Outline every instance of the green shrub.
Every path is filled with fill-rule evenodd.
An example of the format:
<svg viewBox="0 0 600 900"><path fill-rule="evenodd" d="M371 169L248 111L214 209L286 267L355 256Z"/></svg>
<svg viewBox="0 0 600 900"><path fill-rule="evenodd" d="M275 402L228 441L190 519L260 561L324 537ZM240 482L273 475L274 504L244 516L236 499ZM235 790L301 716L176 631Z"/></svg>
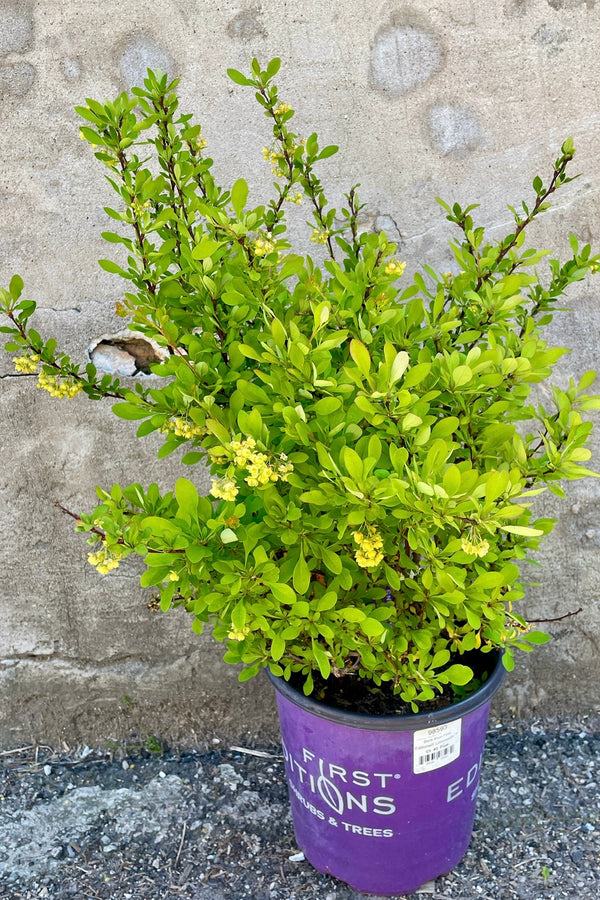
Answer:
<svg viewBox="0 0 600 900"><path fill-rule="evenodd" d="M459 233L453 249L459 274L439 274L428 267L407 287L398 286L404 267L386 234L361 233L356 188L350 189L341 212L330 207L314 167L338 148L320 147L315 133L303 142L290 128L293 111L273 86L278 59L263 70L254 59L249 77L230 70L234 83L251 87L273 127L273 143L263 151L276 177L272 199L248 209L248 184L240 177L229 191L215 184L200 127L178 112L176 83L150 71L143 85L107 104L88 99L80 135L94 147L120 202L107 212L119 229L103 236L126 249L121 262L99 262L130 284L118 310L132 326L166 349L166 359L151 367L156 379L140 379L133 390L89 365L82 370L28 325L36 304L20 300L22 281L17 275L1 296L16 367L27 374L39 370L39 384L55 395L116 399L115 415L140 422L138 437L158 430L164 437L160 457L186 444L185 465L207 464L213 476L211 497L199 496L193 477L178 479L173 492L161 495L155 484L98 489L100 503L91 514L76 516L92 547L89 560L104 575L132 552L145 558L142 584L160 592L160 606L184 605L198 633L209 624L216 639L227 644L226 661L242 664L241 680L266 667L286 678L299 671L310 694L315 671L325 678L351 673L379 684L387 681L414 709L449 684L462 688L474 677L461 654L503 648L506 667L511 668L514 647L529 650L547 637L530 629L518 606L523 597L517 565L554 526L549 519L530 520L529 500L546 488L563 497L558 481L585 477L591 426L581 415L600 403L585 393L595 378L590 372L564 390L554 387L550 407L530 403L531 385L546 380L565 349L548 347L541 336L566 288L597 268L598 258L571 238L572 258L563 264L552 258L539 278L536 269L548 254L525 248L525 230L563 183L574 146L567 139L547 184L533 180L534 200L514 212L514 228L503 240L490 243L471 217L475 207L443 206ZM304 203L319 261L292 251L286 236L287 203Z"/></svg>

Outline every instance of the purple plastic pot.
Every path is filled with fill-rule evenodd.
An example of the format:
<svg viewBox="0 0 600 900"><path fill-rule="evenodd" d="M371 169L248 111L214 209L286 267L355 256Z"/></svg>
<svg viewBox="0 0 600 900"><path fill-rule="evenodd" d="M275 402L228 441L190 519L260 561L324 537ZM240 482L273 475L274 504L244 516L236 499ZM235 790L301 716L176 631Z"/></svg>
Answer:
<svg viewBox="0 0 600 900"><path fill-rule="evenodd" d="M276 688L284 754L294 826L299 847L316 870L335 876L360 892L383 895L410 893L426 882L449 872L462 859L471 838L490 701L505 675L499 654L494 668L484 685L467 699L437 711L406 716L368 716L330 708L298 692L283 679L268 675Z"/></svg>

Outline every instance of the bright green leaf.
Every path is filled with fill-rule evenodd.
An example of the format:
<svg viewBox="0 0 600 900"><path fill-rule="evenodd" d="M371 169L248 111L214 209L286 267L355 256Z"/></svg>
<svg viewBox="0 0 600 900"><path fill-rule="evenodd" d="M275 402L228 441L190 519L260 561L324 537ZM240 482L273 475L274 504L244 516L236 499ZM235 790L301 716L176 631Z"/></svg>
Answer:
<svg viewBox="0 0 600 900"><path fill-rule="evenodd" d="M293 589L287 584L274 582L276 583L269 583L269 587L273 595L278 602L284 604L293 604L296 600L296 595Z"/></svg>
<svg viewBox="0 0 600 900"><path fill-rule="evenodd" d="M356 365L363 375L369 375L371 364L371 357L365 345L356 339L352 339L350 343L350 354Z"/></svg>
<svg viewBox="0 0 600 900"><path fill-rule="evenodd" d="M231 198L232 204L238 219L241 219L243 215L243 211L248 197L248 183L243 179L238 179L233 186L231 193Z"/></svg>

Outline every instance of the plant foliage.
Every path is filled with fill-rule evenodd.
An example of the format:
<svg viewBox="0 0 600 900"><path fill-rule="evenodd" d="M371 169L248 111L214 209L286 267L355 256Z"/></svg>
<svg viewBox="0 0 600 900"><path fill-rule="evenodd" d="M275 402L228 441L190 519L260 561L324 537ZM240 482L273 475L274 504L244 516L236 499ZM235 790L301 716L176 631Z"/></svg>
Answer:
<svg viewBox="0 0 600 900"><path fill-rule="evenodd" d="M272 198L264 205L248 206L248 184L240 177L228 191L216 185L200 126L179 113L176 86L165 74L149 72L143 86L104 104L91 99L81 108L81 136L92 145L117 196L116 208L106 208L117 229L103 234L107 242L125 248L117 260L100 260L101 267L118 275L130 286L117 310L133 327L165 347L168 356L132 389L89 365L82 370L28 325L36 304L21 300L22 281L17 275L0 295L17 367L23 373L39 372L40 385L58 396L113 397L115 415L138 422L138 437L157 431L164 436L160 457L186 444L185 465L207 464L214 478L210 497L199 496L193 475L178 480L173 491L162 495L155 484L98 489L100 503L91 514L78 516L78 528L89 535L91 562L104 574L133 552L146 560L142 584L159 592L161 609L183 604L199 633L209 624L216 639L227 644L225 660L242 664L241 680L267 666L279 676L300 672L310 694L315 671L325 678L353 673L378 685L387 681L414 709L448 685L463 688L474 676L461 654L502 648L509 669L514 648L529 650L547 637L530 629L519 607L523 594L517 565L554 526L550 519L531 520L530 499L547 488L562 497L560 481L588 476L590 423L582 415L600 402L587 394L593 372L563 390L553 386L551 404L531 403L531 385L547 380L565 349L548 346L541 335L568 286L598 267L598 258L572 238L570 260L549 259L542 278L536 270L548 254L525 248L525 230L563 184L574 152L571 139L564 143L547 184L535 178L533 203L513 210L514 226L505 239L490 242L472 217L475 207L441 204L459 234L452 246L459 274L418 273L408 287L398 287L404 266L385 234L361 233L356 186L339 212L330 207L315 168L338 148L320 146L316 133L302 141L290 128L294 110L278 98L276 58L264 70L254 59L248 76L230 69L232 82L252 88L272 126L273 142L263 152L276 177ZM316 258L293 252L285 234L288 203L308 206Z"/></svg>

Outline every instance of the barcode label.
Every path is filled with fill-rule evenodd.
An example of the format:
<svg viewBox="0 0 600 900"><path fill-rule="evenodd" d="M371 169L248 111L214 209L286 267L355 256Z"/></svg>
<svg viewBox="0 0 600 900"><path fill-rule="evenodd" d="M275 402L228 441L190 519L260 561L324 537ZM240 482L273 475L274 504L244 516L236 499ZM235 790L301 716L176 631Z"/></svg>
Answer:
<svg viewBox="0 0 600 900"><path fill-rule="evenodd" d="M421 767L432 762L440 760L454 753L455 749L455 745L448 745L439 750L432 752L420 755L418 759L418 765Z"/></svg>
<svg viewBox="0 0 600 900"><path fill-rule="evenodd" d="M414 732L413 741L413 774L420 774L442 768L459 758L461 749L462 720L460 719L454 722Z"/></svg>

